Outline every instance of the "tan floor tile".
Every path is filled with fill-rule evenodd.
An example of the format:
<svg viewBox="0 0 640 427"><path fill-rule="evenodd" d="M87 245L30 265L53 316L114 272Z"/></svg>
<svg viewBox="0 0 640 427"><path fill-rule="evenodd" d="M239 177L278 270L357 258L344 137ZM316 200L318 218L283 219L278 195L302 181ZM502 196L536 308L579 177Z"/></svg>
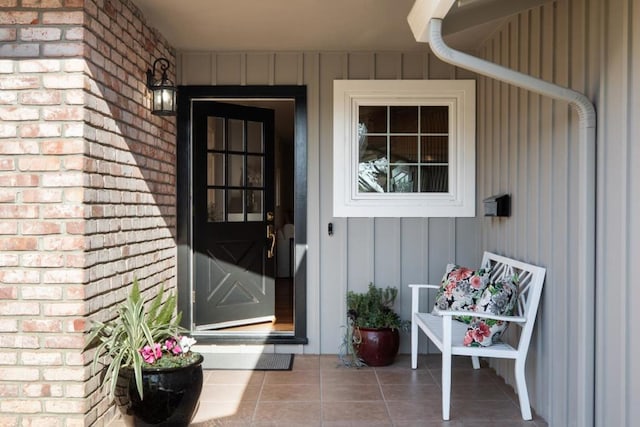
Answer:
<svg viewBox="0 0 640 427"><path fill-rule="evenodd" d="M300 371L274 371L266 372L265 379L265 384L320 384L320 375L319 371L311 370L302 370Z"/></svg>
<svg viewBox="0 0 640 427"><path fill-rule="evenodd" d="M253 422L277 422L282 423L286 422L293 423L301 423L305 422L314 423L321 421L320 401L316 402L258 402Z"/></svg>
<svg viewBox="0 0 640 427"><path fill-rule="evenodd" d="M380 384L427 384L436 385L436 382L431 374L428 370L418 370L394 368L392 368L385 370L381 370L377 369L376 372Z"/></svg>
<svg viewBox="0 0 640 427"><path fill-rule="evenodd" d="M322 404L322 419L327 422L344 421L353 421L362 422L366 421L377 422L391 422L385 406L383 402L327 402Z"/></svg>
<svg viewBox="0 0 640 427"><path fill-rule="evenodd" d="M295 355L292 369L293 371L308 370L320 370L320 357L317 355Z"/></svg>
<svg viewBox="0 0 640 427"><path fill-rule="evenodd" d="M460 400L452 399L451 408L451 418L467 420L466 419L482 421L486 420L491 421L501 420L499 421L522 420L521 415L520 408L509 400L505 401L496 401Z"/></svg>
<svg viewBox="0 0 640 427"><path fill-rule="evenodd" d="M261 386L250 386L239 384L207 384L203 386L200 398L200 402L238 402L244 400L258 400L261 388Z"/></svg>
<svg viewBox="0 0 640 427"><path fill-rule="evenodd" d="M412 401L386 401L391 419L395 422L403 421L441 421L442 412L441 411L441 400L437 400Z"/></svg>
<svg viewBox="0 0 640 427"><path fill-rule="evenodd" d="M264 421L252 422L249 427L320 427L325 425L320 421L311 421L307 420L307 421L296 422L276 421Z"/></svg>
<svg viewBox="0 0 640 427"><path fill-rule="evenodd" d="M249 423L253 417L257 402L255 401L244 401L239 403L229 402L218 402L214 404L203 402L200 405L193 419L193 424L198 425L225 425L243 423Z"/></svg>
<svg viewBox="0 0 640 427"><path fill-rule="evenodd" d="M441 389L437 386L425 384L383 384L381 387L384 399L388 401L399 401L397 400L414 401L436 400L440 401L441 397Z"/></svg>
<svg viewBox="0 0 640 427"><path fill-rule="evenodd" d="M265 372L261 371L254 371L242 370L238 371L234 370L210 370L206 380L204 384L239 384L259 386L264 382Z"/></svg>
<svg viewBox="0 0 640 427"><path fill-rule="evenodd" d="M260 402L267 401L320 401L320 384L264 384L260 398Z"/></svg>
<svg viewBox="0 0 640 427"><path fill-rule="evenodd" d="M357 386L346 384L323 384L322 389L322 398L323 402L335 402L358 401L382 401L382 395L379 388L376 384Z"/></svg>
<svg viewBox="0 0 640 427"><path fill-rule="evenodd" d="M374 371L370 369L366 370L350 369L343 369L345 370L327 371L322 371L321 375L323 384L351 384L355 385L362 384L377 384L378 382Z"/></svg>

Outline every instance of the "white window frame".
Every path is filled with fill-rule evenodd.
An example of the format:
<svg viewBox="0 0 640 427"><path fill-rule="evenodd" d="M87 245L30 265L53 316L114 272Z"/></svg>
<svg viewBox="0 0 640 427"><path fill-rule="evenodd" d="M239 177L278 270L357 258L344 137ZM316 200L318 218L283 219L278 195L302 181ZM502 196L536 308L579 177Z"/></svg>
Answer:
<svg viewBox="0 0 640 427"><path fill-rule="evenodd" d="M475 80L334 80L333 187L333 216L339 217L475 217L476 169L475 127L476 109ZM358 120L358 113L360 105L395 106L404 105L445 106L449 107L449 184L447 193L359 193L358 188Z"/></svg>

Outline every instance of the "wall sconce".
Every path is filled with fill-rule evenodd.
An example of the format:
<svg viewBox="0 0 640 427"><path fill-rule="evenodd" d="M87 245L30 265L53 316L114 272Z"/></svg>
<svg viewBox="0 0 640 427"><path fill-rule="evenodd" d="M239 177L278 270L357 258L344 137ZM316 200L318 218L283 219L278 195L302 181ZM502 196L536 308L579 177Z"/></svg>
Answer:
<svg viewBox="0 0 640 427"><path fill-rule="evenodd" d="M152 105L151 110L152 114L163 116L175 115L176 111L176 86L168 79L167 70L169 67L169 61L164 58L157 58L153 64L153 68L147 70L147 88L152 92ZM162 72L160 80L155 80L156 68L158 65L161 72Z"/></svg>

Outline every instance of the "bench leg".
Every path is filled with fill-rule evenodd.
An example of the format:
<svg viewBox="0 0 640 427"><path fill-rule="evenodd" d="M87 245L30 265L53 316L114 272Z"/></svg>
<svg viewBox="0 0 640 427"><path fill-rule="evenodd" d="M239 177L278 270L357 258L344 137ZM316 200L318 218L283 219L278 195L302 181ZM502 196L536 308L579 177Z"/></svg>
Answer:
<svg viewBox="0 0 640 427"><path fill-rule="evenodd" d="M418 342L418 327L414 319L411 324L411 365L412 369L417 369Z"/></svg>
<svg viewBox="0 0 640 427"><path fill-rule="evenodd" d="M522 416L523 420L531 420L532 418L525 375L525 364L524 360L516 359L515 362L515 373L517 389L521 411Z"/></svg>
<svg viewBox="0 0 640 427"><path fill-rule="evenodd" d="M473 369L478 369L480 368L479 357L477 356L471 356Z"/></svg>
<svg viewBox="0 0 640 427"><path fill-rule="evenodd" d="M450 420L450 406L451 384L451 354L445 355L445 352L443 352L442 365L442 408L443 420Z"/></svg>

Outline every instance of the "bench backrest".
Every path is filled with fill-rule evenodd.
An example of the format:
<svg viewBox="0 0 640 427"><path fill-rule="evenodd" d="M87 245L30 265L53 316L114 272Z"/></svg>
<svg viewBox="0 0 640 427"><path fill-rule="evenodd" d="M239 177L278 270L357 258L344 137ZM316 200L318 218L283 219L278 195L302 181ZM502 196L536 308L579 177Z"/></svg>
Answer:
<svg viewBox="0 0 640 427"><path fill-rule="evenodd" d="M526 319L524 323L517 323L523 328L520 338L520 344L527 348L532 334L545 276L547 269L488 252L485 252L483 257L482 268L491 268L490 276L492 281L503 278L517 277L519 289L518 300L513 315L523 317Z"/></svg>

